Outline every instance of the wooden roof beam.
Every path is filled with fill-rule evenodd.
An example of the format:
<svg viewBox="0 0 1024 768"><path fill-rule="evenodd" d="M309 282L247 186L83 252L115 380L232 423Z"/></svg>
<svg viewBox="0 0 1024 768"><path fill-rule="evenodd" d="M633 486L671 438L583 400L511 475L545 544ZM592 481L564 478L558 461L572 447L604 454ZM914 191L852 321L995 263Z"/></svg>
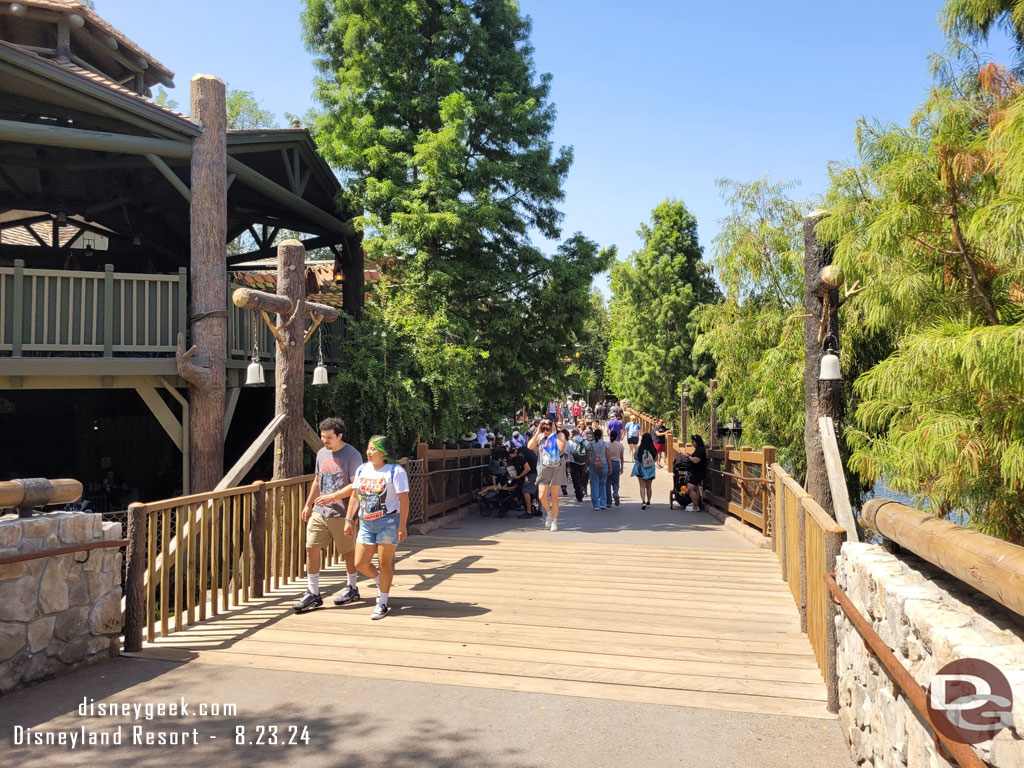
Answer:
<svg viewBox="0 0 1024 768"><path fill-rule="evenodd" d="M192 143L170 140L71 128L61 126L33 124L16 121L0 120L0 139L17 143L60 147L126 154L145 155L151 153L162 157L179 158L191 158ZM260 175L250 170L250 174Z"/></svg>

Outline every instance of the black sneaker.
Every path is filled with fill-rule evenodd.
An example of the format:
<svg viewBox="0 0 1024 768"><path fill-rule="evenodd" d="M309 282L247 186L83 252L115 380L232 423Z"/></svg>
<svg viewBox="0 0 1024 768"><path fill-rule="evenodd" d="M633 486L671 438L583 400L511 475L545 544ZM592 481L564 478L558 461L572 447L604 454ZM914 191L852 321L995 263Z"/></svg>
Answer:
<svg viewBox="0 0 1024 768"><path fill-rule="evenodd" d="M528 511L521 514L517 515L517 519L531 519L534 515L530 512Z"/></svg>
<svg viewBox="0 0 1024 768"><path fill-rule="evenodd" d="M619 506L620 504L620 500L618 496L617 495L613 497L614 504L615 506Z"/></svg>
<svg viewBox="0 0 1024 768"><path fill-rule="evenodd" d="M347 585L342 591L333 601L334 605L345 605L361 598L357 586Z"/></svg>
<svg viewBox="0 0 1024 768"><path fill-rule="evenodd" d="M293 607L295 613L302 613L312 609L323 606L323 597L319 594L312 594L307 590L303 596Z"/></svg>
<svg viewBox="0 0 1024 768"><path fill-rule="evenodd" d="M390 609L387 605L382 603L378 603L372 613L370 618L373 620L378 620L383 618L388 615Z"/></svg>

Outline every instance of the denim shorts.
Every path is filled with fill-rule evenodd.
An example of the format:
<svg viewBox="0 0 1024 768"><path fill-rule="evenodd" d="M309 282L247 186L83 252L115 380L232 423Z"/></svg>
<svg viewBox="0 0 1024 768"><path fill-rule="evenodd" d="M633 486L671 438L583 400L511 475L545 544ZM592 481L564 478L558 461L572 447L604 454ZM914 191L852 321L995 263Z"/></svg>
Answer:
<svg viewBox="0 0 1024 768"><path fill-rule="evenodd" d="M382 544L396 546L400 543L398 535L400 514L396 512L368 522L362 520L356 540L359 544L374 545Z"/></svg>

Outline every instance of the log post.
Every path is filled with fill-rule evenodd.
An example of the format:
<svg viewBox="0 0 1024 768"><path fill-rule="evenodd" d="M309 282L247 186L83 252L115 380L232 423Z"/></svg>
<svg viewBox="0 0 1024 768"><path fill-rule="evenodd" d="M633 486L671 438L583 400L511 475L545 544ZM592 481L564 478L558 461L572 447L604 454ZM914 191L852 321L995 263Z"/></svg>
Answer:
<svg viewBox="0 0 1024 768"><path fill-rule="evenodd" d="M250 581L253 597L258 598L264 597L265 564L266 518L266 494L265 485L262 481L258 481L253 495L252 516L250 531L251 568L250 575Z"/></svg>
<svg viewBox="0 0 1024 768"><path fill-rule="evenodd" d="M275 414L284 414L285 418L275 440L274 453L274 479L284 479L301 475L304 426L303 419L305 307L305 249L298 240L285 240L278 247L277 294L291 300L293 309L290 315L278 315L277 327L279 340L276 351L275 382Z"/></svg>
<svg viewBox="0 0 1024 768"><path fill-rule="evenodd" d="M836 626L836 618L838 614L838 605L833 599L827 599L826 606L825 634L826 640L824 674L827 692L827 708L829 712L836 713L839 708L837 657L838 640ZM835 572L836 566L842 545L846 538L845 534L837 531L825 531L824 569L826 574Z"/></svg>
<svg viewBox="0 0 1024 768"><path fill-rule="evenodd" d="M145 592L144 577L146 566L146 529L147 515L144 505L135 502L129 506L127 517L127 534L128 542L126 553L125 604L124 639L124 652L138 652L142 650L143 626L145 622Z"/></svg>
<svg viewBox="0 0 1024 768"><path fill-rule="evenodd" d="M716 447L717 429L717 405L715 402L714 397L717 386L717 380L711 379L709 387L710 421L710 437L709 445L712 450Z"/></svg>
<svg viewBox="0 0 1024 768"><path fill-rule="evenodd" d="M189 382L190 492L197 493L213 490L223 474L223 434L227 329L226 290L226 112L224 83L217 77L196 74L191 81L191 116L202 125L203 133L194 140L191 163L190 243L191 333L192 348L185 353L183 336L179 335L178 369L180 375ZM189 360L196 353L204 360L203 364Z"/></svg>
<svg viewBox="0 0 1024 768"><path fill-rule="evenodd" d="M687 430L688 424L688 411L685 384L681 384L680 391L681 425L681 431L679 435L679 441L685 445L689 437Z"/></svg>
<svg viewBox="0 0 1024 768"><path fill-rule="evenodd" d="M840 281L823 279L822 271L833 263L834 246L818 241L815 226L829 213L820 210L810 213L804 220L805 263L804 328L805 365L804 377L805 397L805 449L807 465L806 490L831 517L836 517L823 452L821 437L816 427L820 416L831 416L837 423L842 419L841 381L819 381L820 366L825 338L832 336L838 346L839 338L838 308L840 303L838 285Z"/></svg>

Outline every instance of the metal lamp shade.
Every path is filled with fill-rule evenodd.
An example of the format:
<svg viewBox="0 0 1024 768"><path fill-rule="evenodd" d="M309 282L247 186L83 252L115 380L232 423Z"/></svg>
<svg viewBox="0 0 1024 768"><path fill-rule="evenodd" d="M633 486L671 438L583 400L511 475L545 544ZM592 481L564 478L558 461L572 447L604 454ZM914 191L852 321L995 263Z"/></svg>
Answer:
<svg viewBox="0 0 1024 768"><path fill-rule="evenodd" d="M318 364L313 371L313 377L312 384L318 386L328 384L328 373L326 367L322 364Z"/></svg>
<svg viewBox="0 0 1024 768"><path fill-rule="evenodd" d="M247 375L245 383L247 385L261 385L265 383L264 371L262 365L259 363L254 361L249 364L247 368Z"/></svg>
<svg viewBox="0 0 1024 768"><path fill-rule="evenodd" d="M819 380L824 381L836 381L841 380L840 365L839 357L831 351L821 357Z"/></svg>

